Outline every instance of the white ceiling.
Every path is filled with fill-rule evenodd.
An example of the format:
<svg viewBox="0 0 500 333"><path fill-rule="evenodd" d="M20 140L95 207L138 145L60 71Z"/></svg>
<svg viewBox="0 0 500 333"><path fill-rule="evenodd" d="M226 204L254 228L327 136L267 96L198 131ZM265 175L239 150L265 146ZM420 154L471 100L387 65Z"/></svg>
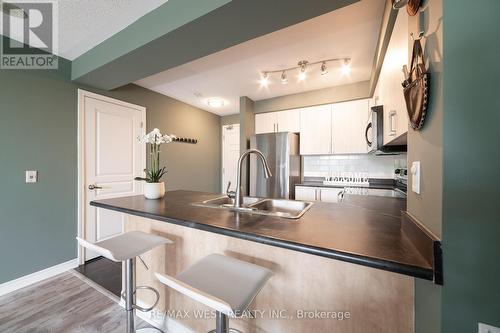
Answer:
<svg viewBox="0 0 500 333"><path fill-rule="evenodd" d="M59 6L59 50L58 55L70 60L73 60L131 24L144 15L155 9L169 0L149 0L145 1L131 0L58 0ZM1 25L0 26L0 34L3 33Z"/></svg>
<svg viewBox="0 0 500 333"><path fill-rule="evenodd" d="M254 100L258 100L323 88L368 80L371 74L377 39L379 34L385 2L384 0L363 0L357 3L318 17L249 41L180 66L135 82L139 85L219 115L238 114L239 96L247 96ZM313 62L325 59L352 57L351 72L349 76L341 75L339 63L329 63L328 76L321 76L319 66L308 69L307 78L304 82L298 83L296 78L297 72L288 74L288 85L280 84L280 74L274 74L267 89L259 86L260 72L266 70L274 70L294 66L302 59ZM209 107L205 101L211 97L219 97L225 99L225 105L220 108Z"/></svg>

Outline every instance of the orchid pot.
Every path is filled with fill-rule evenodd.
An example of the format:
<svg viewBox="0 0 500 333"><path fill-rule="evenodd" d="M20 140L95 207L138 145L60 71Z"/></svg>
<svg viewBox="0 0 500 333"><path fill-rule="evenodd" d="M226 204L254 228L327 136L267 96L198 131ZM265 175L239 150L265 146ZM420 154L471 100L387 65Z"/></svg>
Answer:
<svg viewBox="0 0 500 333"><path fill-rule="evenodd" d="M167 173L166 166L160 167L160 149L161 145L171 143L177 137L174 135L162 135L159 129L155 128L153 131L138 138L140 142L149 145L150 164L149 168L144 169L145 177L136 177L135 180L144 181L144 196L148 199L160 199L164 197L166 192L165 187L165 183L160 179Z"/></svg>

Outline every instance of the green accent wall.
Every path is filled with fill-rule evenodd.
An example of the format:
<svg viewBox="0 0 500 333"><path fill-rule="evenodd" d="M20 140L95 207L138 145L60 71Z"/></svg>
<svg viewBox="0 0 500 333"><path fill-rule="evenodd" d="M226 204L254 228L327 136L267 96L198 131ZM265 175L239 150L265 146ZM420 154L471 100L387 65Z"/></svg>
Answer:
<svg viewBox="0 0 500 333"><path fill-rule="evenodd" d="M500 42L500 0L444 0L444 131L443 249L444 253L444 281L442 301L442 315L443 333L466 333L477 332L478 321L500 327L500 189L500 151L499 146L500 103L498 78L500 71Z"/></svg>
<svg viewBox="0 0 500 333"><path fill-rule="evenodd" d="M180 136L197 138L200 142L195 145L176 143L167 146L162 157L169 171L166 177L167 190L188 189L220 193L220 168L221 162L220 117L168 97L135 85L128 85L113 91L103 91L70 83L70 63L61 58L61 69L57 71L0 70L0 284L75 258L77 254L76 240L77 230L77 116L78 88L84 89L147 107L147 129L157 127L167 133L174 133ZM39 170L39 183L25 184L25 170Z"/></svg>
<svg viewBox="0 0 500 333"><path fill-rule="evenodd" d="M73 259L77 256L75 239L77 227L77 193L76 189L77 167L77 93L76 86L61 79L65 73L54 71L44 71L0 70L0 242L0 283ZM25 170L39 170L39 183L25 184Z"/></svg>

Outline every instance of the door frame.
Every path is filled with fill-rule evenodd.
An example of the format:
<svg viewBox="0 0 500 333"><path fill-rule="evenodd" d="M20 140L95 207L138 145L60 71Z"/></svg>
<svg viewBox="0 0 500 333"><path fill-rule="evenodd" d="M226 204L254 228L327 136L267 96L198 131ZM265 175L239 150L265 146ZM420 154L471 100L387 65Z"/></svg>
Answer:
<svg viewBox="0 0 500 333"><path fill-rule="evenodd" d="M135 109L141 112L141 118L143 133L146 131L146 109L145 107L129 103L94 93L82 89L78 89L78 124L77 145L78 163L77 167L78 171L77 184L78 197L77 202L77 235L84 238L85 232L84 228L86 200L85 199L86 188L85 183L85 161L85 120L84 113L85 107L84 103L86 97L90 97L96 99L106 102L113 103L118 105ZM83 247L78 244L77 243L78 263L80 265L84 264L84 256ZM142 169L146 168L146 152L144 144L142 158Z"/></svg>
<svg viewBox="0 0 500 333"><path fill-rule="evenodd" d="M224 187L228 184L224 184L224 135L224 131L225 127L232 126L238 126L239 130L240 133L241 129L240 123L233 123L231 124L223 124L221 127L221 176L220 180L221 184L221 193L225 194L225 193L226 188ZM240 156L241 154L241 147L240 149ZM240 140L241 142L241 138L240 136Z"/></svg>

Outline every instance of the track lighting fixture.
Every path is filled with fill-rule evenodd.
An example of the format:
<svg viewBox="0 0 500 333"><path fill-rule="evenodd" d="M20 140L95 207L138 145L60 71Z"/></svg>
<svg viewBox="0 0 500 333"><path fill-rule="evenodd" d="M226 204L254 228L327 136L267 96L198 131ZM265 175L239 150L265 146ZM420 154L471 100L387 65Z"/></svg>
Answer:
<svg viewBox="0 0 500 333"><path fill-rule="evenodd" d="M304 81L307 77L308 67L321 64L320 70L322 76L326 76L328 74L327 63L330 62L342 62L342 67L340 68L342 75L349 75L351 67L350 69L351 58L336 58L318 61L310 64L307 60L302 60L298 62L297 66L283 69L264 71L261 72L261 78L259 82L261 86L265 87L269 84L270 80L270 75L273 74L281 73L281 83L284 84L288 83L288 72L298 70L298 81L300 82Z"/></svg>

